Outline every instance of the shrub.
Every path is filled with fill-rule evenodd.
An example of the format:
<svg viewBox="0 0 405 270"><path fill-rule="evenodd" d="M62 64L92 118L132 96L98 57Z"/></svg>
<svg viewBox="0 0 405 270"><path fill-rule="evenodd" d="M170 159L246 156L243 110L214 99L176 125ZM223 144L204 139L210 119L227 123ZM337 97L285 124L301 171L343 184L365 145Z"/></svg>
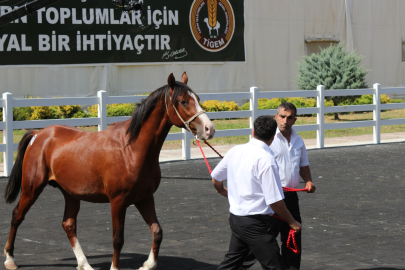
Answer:
<svg viewBox="0 0 405 270"><path fill-rule="evenodd" d="M301 97L299 98L288 98L287 101L293 104L298 108L305 108L312 107L316 107L316 100L312 98L306 99Z"/></svg>
<svg viewBox="0 0 405 270"><path fill-rule="evenodd" d="M107 116L130 116L132 113L136 105L137 104L133 104L127 103L125 104L108 104L107 107Z"/></svg>
<svg viewBox="0 0 405 270"><path fill-rule="evenodd" d="M297 81L298 88L304 90L312 90L316 89L317 85L324 85L326 90L335 89L352 89L367 88L365 77L367 73L360 64L362 57L355 52L347 52L343 45L339 44L340 45L332 45L327 48L321 50L320 54L312 54L309 56L304 56L298 66L299 74ZM333 100L335 106L344 101L348 97L332 96L326 98L329 100ZM355 97L350 97L350 101L354 101ZM338 114L335 112L335 119L338 119Z"/></svg>
<svg viewBox="0 0 405 270"><path fill-rule="evenodd" d="M263 98L258 100L258 106L259 110L268 109L275 109L285 100L283 99L276 98L270 99ZM250 107L250 102L248 107L249 109Z"/></svg>
<svg viewBox="0 0 405 270"><path fill-rule="evenodd" d="M117 116L130 116L135 108L136 104L133 104L127 103L125 104L107 104L107 115L108 117ZM98 117L98 105L94 105L92 106L87 108L91 117Z"/></svg>
<svg viewBox="0 0 405 270"><path fill-rule="evenodd" d="M203 110L204 110L207 112L227 111L235 111L240 110L239 106L233 101L228 101L230 102L224 101L221 102L217 100L209 100L202 103L200 103L200 104Z"/></svg>
<svg viewBox="0 0 405 270"><path fill-rule="evenodd" d="M30 119L33 112L34 111L32 107L14 107L13 110L13 120L16 121L23 121L28 120Z"/></svg>
<svg viewBox="0 0 405 270"><path fill-rule="evenodd" d="M250 102L248 102L244 104L239 108L242 110L249 110L250 108Z"/></svg>
<svg viewBox="0 0 405 270"><path fill-rule="evenodd" d="M275 98L271 99L263 98L258 100L258 106L259 110L273 109L277 109L280 104L284 102L289 102L293 104L298 108L315 107L316 107L316 100L312 98L310 98L306 99L301 97L299 98ZM241 106L242 111L243 110L249 110L250 108L250 102L248 102ZM330 101L325 100L325 106L333 106L333 102L328 102Z"/></svg>
<svg viewBox="0 0 405 270"><path fill-rule="evenodd" d="M405 100L399 99L391 99L391 103L405 103Z"/></svg>
<svg viewBox="0 0 405 270"><path fill-rule="evenodd" d="M68 118L72 118L75 114L77 119L79 115L85 116L85 114L79 105L68 105L64 106L41 106L23 107L19 107L13 108L13 121L36 120L47 119ZM32 96L28 96L29 99L33 98ZM36 97L39 98L41 97Z"/></svg>
<svg viewBox="0 0 405 270"><path fill-rule="evenodd" d="M90 115L90 117L98 117L98 105L92 105L92 106L87 108L88 111Z"/></svg>
<svg viewBox="0 0 405 270"><path fill-rule="evenodd" d="M281 103L286 101L286 99L284 98L277 98L269 99L265 98L262 98L258 99L258 106L259 110L273 109L277 109L278 107ZM244 103L241 107L242 110L249 110L250 108L250 102Z"/></svg>
<svg viewBox="0 0 405 270"><path fill-rule="evenodd" d="M391 103L391 99L386 94L382 94L380 97L381 101L382 104Z"/></svg>
<svg viewBox="0 0 405 270"><path fill-rule="evenodd" d="M363 95L360 97L355 99L354 103L348 105L358 105L373 104L373 95ZM383 94L380 96L381 100L381 104L391 103L391 99L385 94Z"/></svg>
<svg viewBox="0 0 405 270"><path fill-rule="evenodd" d="M56 119L57 117L56 110L48 106L38 106L34 107L31 107L33 111L29 119L30 120L52 119Z"/></svg>
<svg viewBox="0 0 405 270"><path fill-rule="evenodd" d="M91 117L90 113L86 111L81 110L79 111L74 114L73 114L71 118L86 118Z"/></svg>
<svg viewBox="0 0 405 270"><path fill-rule="evenodd" d="M68 118L73 118L73 114L74 115L79 112L82 111L81 106L77 105L67 105L63 106L51 106L50 110L54 111L55 115L55 118L63 118L61 119Z"/></svg>
<svg viewBox="0 0 405 270"><path fill-rule="evenodd" d="M293 104L298 108L316 107L316 100L312 98L304 99L306 98L277 98L269 99L263 98L258 100L258 106L259 110L272 109L277 109L280 104L284 102L289 102ZM362 95L361 97L350 99L346 99L341 101L337 106L361 105L369 104L373 104L373 95ZM381 94L381 104L390 103L393 101L385 94ZM324 100L325 107L330 107L335 106L333 100ZM241 106L241 110L250 110L250 102L248 102ZM327 115L335 115L332 113L327 113ZM401 102L405 102L405 101L399 100Z"/></svg>

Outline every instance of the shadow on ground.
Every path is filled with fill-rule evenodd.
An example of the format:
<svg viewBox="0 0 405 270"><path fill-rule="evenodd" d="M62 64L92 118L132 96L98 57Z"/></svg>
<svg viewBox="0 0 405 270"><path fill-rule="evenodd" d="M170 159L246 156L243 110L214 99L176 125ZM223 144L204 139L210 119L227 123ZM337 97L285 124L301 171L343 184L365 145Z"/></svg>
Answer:
<svg viewBox="0 0 405 270"><path fill-rule="evenodd" d="M399 268L383 267L380 267L376 268L357 268L353 270L400 270L404 268Z"/></svg>
<svg viewBox="0 0 405 270"><path fill-rule="evenodd" d="M208 270L211 269L215 269L218 267L216 265L200 262L190 258L186 258L166 256L159 256L158 263L158 269L186 269L204 269ZM32 268L38 269L42 268L46 269L63 268L63 269L68 268L75 269L77 265L75 256L70 258L60 259L60 261L67 263L47 264L23 264L19 265L19 268L33 269ZM130 269L137 269L142 266L143 262L147 260L147 256L139 254L135 254L121 253L120 264L121 268ZM111 270L111 264L112 254L104 254L106 255L87 256L89 262L96 260L96 261L101 260L106 262L94 263L90 265L94 268L101 270Z"/></svg>

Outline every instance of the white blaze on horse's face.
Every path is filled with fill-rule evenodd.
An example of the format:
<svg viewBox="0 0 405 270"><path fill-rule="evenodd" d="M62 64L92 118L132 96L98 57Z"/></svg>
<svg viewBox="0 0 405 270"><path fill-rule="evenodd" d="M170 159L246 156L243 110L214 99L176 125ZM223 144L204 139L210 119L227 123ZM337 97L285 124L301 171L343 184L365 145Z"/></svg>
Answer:
<svg viewBox="0 0 405 270"><path fill-rule="evenodd" d="M211 139L214 135L215 131L214 125L213 124L205 113L202 114L198 116L198 117L202 124L202 125L196 122L195 125L196 131L197 129L197 134L198 138L203 140L207 140ZM195 95L194 94L190 92L190 96L193 97L197 111L198 112L202 111L202 109Z"/></svg>

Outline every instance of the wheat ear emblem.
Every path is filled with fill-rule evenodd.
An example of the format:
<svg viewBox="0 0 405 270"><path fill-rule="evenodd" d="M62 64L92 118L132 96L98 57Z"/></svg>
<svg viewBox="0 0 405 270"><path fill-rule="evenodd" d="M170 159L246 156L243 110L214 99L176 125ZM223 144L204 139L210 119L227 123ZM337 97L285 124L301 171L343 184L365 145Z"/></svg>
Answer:
<svg viewBox="0 0 405 270"><path fill-rule="evenodd" d="M215 27L217 22L217 0L208 0L207 2L208 10L208 14L209 24L211 27Z"/></svg>

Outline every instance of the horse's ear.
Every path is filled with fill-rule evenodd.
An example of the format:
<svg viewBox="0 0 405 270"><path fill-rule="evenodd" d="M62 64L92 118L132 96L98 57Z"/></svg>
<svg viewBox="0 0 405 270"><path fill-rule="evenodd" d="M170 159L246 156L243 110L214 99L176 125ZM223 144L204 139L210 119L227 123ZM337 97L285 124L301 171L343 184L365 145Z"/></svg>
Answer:
<svg viewBox="0 0 405 270"><path fill-rule="evenodd" d="M171 89L174 90L175 83L175 79L173 75L173 73L171 73L168 78L168 84Z"/></svg>
<svg viewBox="0 0 405 270"><path fill-rule="evenodd" d="M188 77L185 71L182 76L181 81L182 83L187 84L188 80Z"/></svg>

